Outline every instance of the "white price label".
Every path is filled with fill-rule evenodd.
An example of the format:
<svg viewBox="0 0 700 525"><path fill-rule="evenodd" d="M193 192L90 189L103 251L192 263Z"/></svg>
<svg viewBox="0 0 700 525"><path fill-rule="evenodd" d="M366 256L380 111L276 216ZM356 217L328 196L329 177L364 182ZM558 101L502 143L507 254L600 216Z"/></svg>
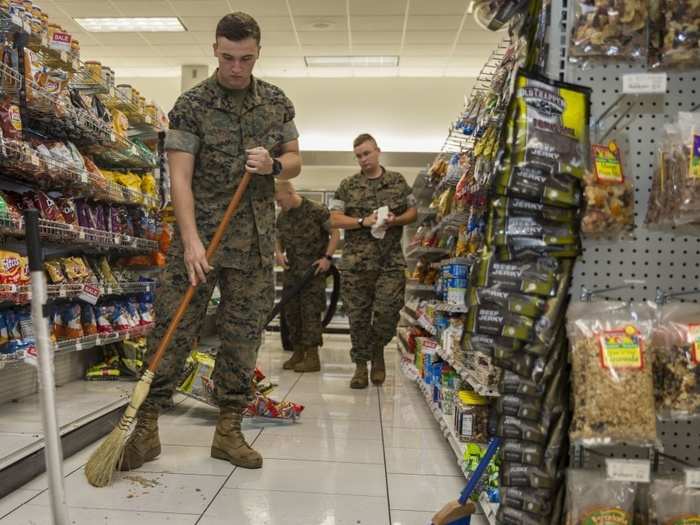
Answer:
<svg viewBox="0 0 700 525"><path fill-rule="evenodd" d="M81 230L79 232L79 238L83 240L86 238L86 234L84 230L81 227Z"/></svg>
<svg viewBox="0 0 700 525"><path fill-rule="evenodd" d="M77 340L75 344L75 349L76 351L80 351L83 349L82 342L79 340Z"/></svg>
<svg viewBox="0 0 700 525"><path fill-rule="evenodd" d="M60 288L59 289L59 297L63 298L67 296L66 288L62 287Z"/></svg>
<svg viewBox="0 0 700 525"><path fill-rule="evenodd" d="M685 468L685 485L689 488L700 488L700 468Z"/></svg>
<svg viewBox="0 0 700 525"><path fill-rule="evenodd" d="M642 73L638 74L623 74L623 94L665 94L667 89L668 77L666 73Z"/></svg>
<svg viewBox="0 0 700 525"><path fill-rule="evenodd" d="M16 14L13 14L11 17L12 23L18 26L22 26L23 28L23 21L21 17Z"/></svg>
<svg viewBox="0 0 700 525"><path fill-rule="evenodd" d="M61 61L65 62L69 62L69 60L67 52L63 51L60 52L60 57Z"/></svg>
<svg viewBox="0 0 700 525"><path fill-rule="evenodd" d="M608 458L606 461L606 469L608 479L615 481L645 483L649 483L650 479L650 464L649 460L623 459L612 459Z"/></svg>
<svg viewBox="0 0 700 525"><path fill-rule="evenodd" d="M78 298L90 304L95 305L97 302L101 294L100 287L90 284L84 284L81 292L79 293Z"/></svg>

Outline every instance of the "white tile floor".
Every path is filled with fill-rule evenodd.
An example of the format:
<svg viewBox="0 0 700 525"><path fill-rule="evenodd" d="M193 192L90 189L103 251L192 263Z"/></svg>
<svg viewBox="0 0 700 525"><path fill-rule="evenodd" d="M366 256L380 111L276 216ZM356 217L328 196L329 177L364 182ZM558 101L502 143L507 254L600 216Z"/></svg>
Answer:
<svg viewBox="0 0 700 525"><path fill-rule="evenodd" d="M301 418L296 424L247 419L245 435L264 456L264 468L254 471L233 468L230 464L209 458L209 448L217 413L213 408L192 400L180 399L175 409L161 417L162 456L134 473L118 474L112 486L98 490L87 485L82 468L95 444L65 461L66 487L71 523L83 525L108 524L295 525L427 525L436 509L457 496L465 482L451 450L439 431L414 383L404 378L398 367L398 355L393 344L387 347L387 381L383 387L357 391L347 387L354 368L348 357L349 337L326 335L322 373L301 375L282 370L281 363L290 355L281 351L276 334L270 334L258 361L261 367L279 385L272 397L286 397L307 406ZM0 524L50 524L45 476L41 476L0 501ZM475 525L486 523L478 515L471 521Z"/></svg>

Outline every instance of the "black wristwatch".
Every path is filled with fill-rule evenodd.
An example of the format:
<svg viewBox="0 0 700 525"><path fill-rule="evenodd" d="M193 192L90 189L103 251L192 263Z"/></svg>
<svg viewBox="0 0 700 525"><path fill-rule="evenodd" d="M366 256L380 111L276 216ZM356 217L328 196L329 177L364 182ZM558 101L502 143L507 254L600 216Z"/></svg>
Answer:
<svg viewBox="0 0 700 525"><path fill-rule="evenodd" d="M358 226L359 225L362 229L364 226L364 217L357 219Z"/></svg>
<svg viewBox="0 0 700 525"><path fill-rule="evenodd" d="M277 158L273 159L273 165L272 172L269 174L273 176L278 176L282 171L283 167L281 161L280 162Z"/></svg>
<svg viewBox="0 0 700 525"><path fill-rule="evenodd" d="M324 256L325 260L326 258L327 260L332 262L333 260L333 256L331 255L325 254Z"/></svg>

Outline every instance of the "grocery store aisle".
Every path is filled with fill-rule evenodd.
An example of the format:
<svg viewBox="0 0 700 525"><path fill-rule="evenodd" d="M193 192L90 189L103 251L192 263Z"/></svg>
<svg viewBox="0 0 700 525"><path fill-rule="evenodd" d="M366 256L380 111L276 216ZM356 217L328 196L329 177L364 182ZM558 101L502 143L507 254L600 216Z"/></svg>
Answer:
<svg viewBox="0 0 700 525"><path fill-rule="evenodd" d="M217 413L214 408L178 395L175 408L161 418L162 457L134 472L117 475L111 487L96 490L87 484L82 468L95 445L65 460L66 487L72 523L90 525L101 523L132 525L137 521L145 524L328 525L426 525L436 509L457 496L465 482L452 452L415 384L405 378L399 368L399 357L393 344L387 347L387 381L383 387L353 392L347 387L354 368L348 358L349 336L328 335L322 355L324 368L320 374L299 374L282 370L281 364L289 355L281 350L277 334L269 334L258 364L279 385L271 397L286 397L307 407L297 424L246 419L245 433L265 458L263 470L247 471L209 457L209 448ZM45 476L41 476L0 501L0 524L50 524ZM471 521L478 525L484 522L478 518Z"/></svg>

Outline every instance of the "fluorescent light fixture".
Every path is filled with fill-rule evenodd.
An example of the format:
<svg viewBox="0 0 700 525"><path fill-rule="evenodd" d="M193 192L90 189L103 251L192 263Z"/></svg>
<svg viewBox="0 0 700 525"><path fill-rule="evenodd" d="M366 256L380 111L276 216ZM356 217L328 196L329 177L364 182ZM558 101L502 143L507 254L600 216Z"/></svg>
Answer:
<svg viewBox="0 0 700 525"><path fill-rule="evenodd" d="M364 56L353 55L349 56L304 56L307 67L397 67L399 63L399 57L394 55L378 56Z"/></svg>
<svg viewBox="0 0 700 525"><path fill-rule="evenodd" d="M102 17L100 18L75 18L75 21L88 32L182 32L187 30L178 17Z"/></svg>

